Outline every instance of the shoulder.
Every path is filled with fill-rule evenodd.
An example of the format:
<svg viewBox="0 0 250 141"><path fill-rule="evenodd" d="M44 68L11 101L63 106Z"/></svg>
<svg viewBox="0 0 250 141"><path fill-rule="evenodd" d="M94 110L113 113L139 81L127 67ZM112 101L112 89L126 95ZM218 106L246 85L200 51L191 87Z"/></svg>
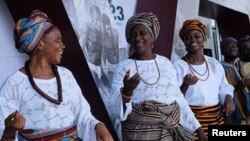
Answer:
<svg viewBox="0 0 250 141"><path fill-rule="evenodd" d="M133 63L134 63L133 59L126 59L118 63L117 67L119 68L128 67Z"/></svg>
<svg viewBox="0 0 250 141"><path fill-rule="evenodd" d="M210 62L217 63L221 63L219 61L212 57L205 55L204 54L205 59Z"/></svg>
<svg viewBox="0 0 250 141"><path fill-rule="evenodd" d="M184 60L180 59L179 59L174 62L173 63L174 66L179 68L180 67L181 68L187 66L187 64Z"/></svg>
<svg viewBox="0 0 250 141"><path fill-rule="evenodd" d="M171 64L172 64L170 60L166 57L158 54L156 54L156 60L164 63Z"/></svg>
<svg viewBox="0 0 250 141"><path fill-rule="evenodd" d="M14 72L7 77L3 83L1 87L5 87L11 85L17 85L24 81L24 79L28 79L27 76L18 70Z"/></svg>
<svg viewBox="0 0 250 141"><path fill-rule="evenodd" d="M60 76L67 77L73 77L73 75L71 71L67 68L62 66L57 66L58 74L59 72Z"/></svg>
<svg viewBox="0 0 250 141"><path fill-rule="evenodd" d="M208 63L208 64L219 67L223 67L222 66L221 62L220 62L216 59L212 57L204 55L205 58Z"/></svg>

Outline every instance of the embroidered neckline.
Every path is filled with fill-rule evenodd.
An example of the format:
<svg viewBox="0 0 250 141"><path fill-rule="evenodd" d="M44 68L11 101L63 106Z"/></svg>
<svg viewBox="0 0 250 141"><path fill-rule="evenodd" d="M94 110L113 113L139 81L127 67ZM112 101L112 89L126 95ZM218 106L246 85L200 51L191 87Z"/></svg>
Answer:
<svg viewBox="0 0 250 141"><path fill-rule="evenodd" d="M208 64L204 56L203 57L204 63L205 61L206 69L204 73L200 73L192 67L192 66L188 58L187 57L186 55L185 58L185 59L189 67L189 69L192 74L193 75L197 77L198 79L202 81L206 81L209 77L209 69ZM207 74L207 77L205 79L201 79L198 77L196 76L198 75L202 77L202 76L206 75L204 74ZM194 74L196 73L197 75Z"/></svg>
<svg viewBox="0 0 250 141"><path fill-rule="evenodd" d="M29 81L34 89L43 97L49 101L55 104L59 104L58 105L62 102L63 97L62 99L62 91L61 80L56 66L54 65L52 65L52 69L56 77L58 90L58 99L55 99L49 96L42 91L35 83L33 79L33 77L31 73L29 68L29 64L30 60L29 60L25 62L25 68L27 75L29 79Z"/></svg>
<svg viewBox="0 0 250 141"><path fill-rule="evenodd" d="M157 83L160 79L160 72L159 67L155 58L154 57L154 61L157 68L158 76L157 80L155 82L151 83L146 82L141 76L141 78L142 82L148 85L153 85ZM138 74L140 75L138 67L136 60L137 59L134 60L136 68Z"/></svg>

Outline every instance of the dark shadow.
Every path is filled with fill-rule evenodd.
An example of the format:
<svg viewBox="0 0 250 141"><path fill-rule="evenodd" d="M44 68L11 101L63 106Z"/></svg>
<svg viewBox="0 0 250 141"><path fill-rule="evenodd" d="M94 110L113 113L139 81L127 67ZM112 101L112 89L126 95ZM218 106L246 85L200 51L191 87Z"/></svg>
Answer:
<svg viewBox="0 0 250 141"><path fill-rule="evenodd" d="M250 26L249 19L248 15L223 6L212 2L207 0L200 0L199 12L199 16L202 16L208 18L213 19L217 22L219 30L219 34L220 33L222 38L226 37L227 36L232 36L238 39L242 36L250 33Z"/></svg>

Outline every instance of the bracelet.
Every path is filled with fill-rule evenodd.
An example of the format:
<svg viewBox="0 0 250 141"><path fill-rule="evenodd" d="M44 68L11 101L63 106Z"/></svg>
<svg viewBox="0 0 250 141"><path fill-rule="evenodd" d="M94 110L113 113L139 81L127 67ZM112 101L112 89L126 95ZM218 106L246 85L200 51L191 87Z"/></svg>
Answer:
<svg viewBox="0 0 250 141"><path fill-rule="evenodd" d="M4 136L3 136L1 140L2 141L13 141L15 138L15 136L8 137Z"/></svg>
<svg viewBox="0 0 250 141"><path fill-rule="evenodd" d="M133 95L133 92L132 95L128 96L124 94L123 93L123 88L120 88L120 92L123 98L127 99L131 99Z"/></svg>

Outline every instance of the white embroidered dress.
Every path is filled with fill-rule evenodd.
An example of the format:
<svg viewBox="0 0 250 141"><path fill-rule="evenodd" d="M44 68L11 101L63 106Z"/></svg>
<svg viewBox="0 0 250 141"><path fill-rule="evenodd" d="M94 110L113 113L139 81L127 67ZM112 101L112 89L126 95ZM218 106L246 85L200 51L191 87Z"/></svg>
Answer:
<svg viewBox="0 0 250 141"><path fill-rule="evenodd" d="M169 104L175 101L177 101L180 107L181 114L180 119L180 124L185 127L188 131L194 132L197 128L201 126L195 117L193 113L185 100L183 95L180 90L177 80L176 71L170 61L165 57L158 55L157 54L155 59L159 68L160 76L159 76L157 67L154 60L138 60L136 61L138 68L139 74L143 80L148 83L152 83L156 82L159 77L159 80L156 84L152 85L145 84L141 79L140 82L136 89L134 90L134 94L130 102L126 104L126 111L123 111L122 104L122 98L120 92L120 88L123 87L123 79L127 71L130 70L130 76L132 76L137 72L136 68L135 61L131 59L128 59L120 63L117 68L116 72L112 81L112 91L113 97L109 104L112 109L113 107L113 115L116 115L116 118L111 119L114 124L115 128L117 131L119 137L121 138L121 131L120 120L124 121L131 112L132 110L132 103L140 103L146 100L152 100L157 101L163 103Z"/></svg>
<svg viewBox="0 0 250 141"><path fill-rule="evenodd" d="M5 101L0 103L0 138L2 137L4 128L4 119L10 114L16 110L20 112L26 119L25 129L59 129L68 127L74 124L77 124L78 132L79 137L86 141L96 141L95 126L99 121L93 117L91 113L89 104L83 96L80 88L75 79L70 71L65 68L58 66L58 71L61 79L62 87L62 94L63 100L60 105L55 104L50 102L38 94L32 87L26 75L19 71L17 71L7 79L0 89L0 93L1 101ZM56 78L53 78L49 80L34 79L35 83L41 90L54 99L58 99L57 84Z"/></svg>
<svg viewBox="0 0 250 141"><path fill-rule="evenodd" d="M208 56L204 56L208 64L209 77L208 74L207 72L204 76L199 76L198 74L193 71L195 76L196 76L201 79L204 80L208 77L209 78L205 81L198 80L197 84L191 85L190 85L185 95L186 100L188 101L189 105L196 106L212 106L216 105L220 103L223 104L227 93L233 97L233 93L234 89L232 85L229 84L225 76L225 72L220 62L213 58ZM183 78L188 74L192 74L187 63L184 60L180 59L175 62L174 65L177 71L177 74L179 86L181 86L183 82ZM201 74L202 73L206 71L206 66L205 61L203 64L199 65L192 65L192 66L195 70Z"/></svg>

